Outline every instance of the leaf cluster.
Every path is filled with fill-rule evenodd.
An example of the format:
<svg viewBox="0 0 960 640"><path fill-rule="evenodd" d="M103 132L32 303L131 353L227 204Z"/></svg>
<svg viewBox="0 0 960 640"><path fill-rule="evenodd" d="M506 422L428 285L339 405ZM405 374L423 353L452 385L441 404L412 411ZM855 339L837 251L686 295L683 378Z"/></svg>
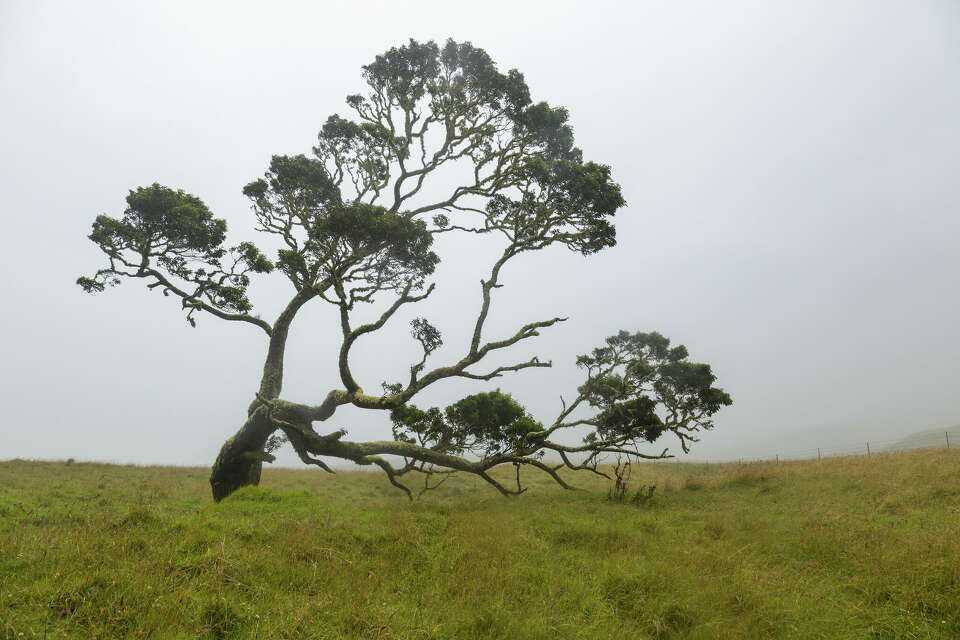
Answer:
<svg viewBox="0 0 960 640"><path fill-rule="evenodd" d="M191 322L194 311L207 310L227 319L252 321L271 333L270 325L248 316L253 306L247 295L250 274L279 269L300 293L321 298L349 310L357 301L372 302L380 292L421 289L440 261L432 246L434 233L450 231L497 232L509 240L503 259L558 243L586 255L616 244L612 217L625 203L607 165L584 161L575 141L566 109L533 100L523 75L515 69L502 73L487 53L468 42L411 42L388 50L362 69L369 91L346 98L355 119L332 114L322 126L312 155L275 155L263 176L244 186L260 231L278 237L281 245L272 261L251 243L225 247L226 226L195 196L156 184L131 191L123 218L97 217L90 237L108 257L110 266L77 281L87 292L98 292L126 277L146 277L165 292L179 296ZM428 177L445 165L462 164L468 177L446 196L413 205Z"/></svg>
<svg viewBox="0 0 960 640"><path fill-rule="evenodd" d="M425 223L362 201L346 202L321 161L300 156L274 156L264 177L245 186L244 194L251 199L260 230L281 236L286 246L278 251L277 266L299 289L315 285L321 281L344 287L351 282L363 283L356 290L359 297L386 288L399 288L411 280L421 283L434 269L440 258L431 250L433 239Z"/></svg>
<svg viewBox="0 0 960 640"><path fill-rule="evenodd" d="M712 385L716 379L709 364L689 362L687 349L682 345L671 347L670 340L659 333L631 333L623 331L607 339L605 345L577 358L577 365L588 372L587 381L578 389L581 398L599 412L590 422L595 428L584 440L588 443L604 443L622 446L655 441L665 432L671 431L679 435L685 450L687 441L696 441L694 432L713 427L711 418L719 409L733 403L728 393Z"/></svg>
<svg viewBox="0 0 960 640"><path fill-rule="evenodd" d="M206 304L219 310L245 313L253 309L247 295L250 273L269 273L274 266L252 243L246 242L229 248L224 245L227 227L225 220L216 218L198 197L154 183L129 192L123 216L119 219L102 214L95 219L89 238L108 256L109 265L99 270L92 278L80 277L76 282L88 293L100 292L107 286L118 285L124 276L154 279L152 286L163 286L165 294L173 291L183 298L185 307L199 308ZM166 276L172 276L190 285L190 289L183 291L173 286Z"/></svg>
<svg viewBox="0 0 960 640"><path fill-rule="evenodd" d="M511 396L498 390L470 395L446 407L443 411L435 407L425 410L409 404L398 407L391 412L395 437L400 441L415 442L438 451L459 454L470 452L486 458L519 448L528 434L543 431L543 425L532 418L524 407Z"/></svg>

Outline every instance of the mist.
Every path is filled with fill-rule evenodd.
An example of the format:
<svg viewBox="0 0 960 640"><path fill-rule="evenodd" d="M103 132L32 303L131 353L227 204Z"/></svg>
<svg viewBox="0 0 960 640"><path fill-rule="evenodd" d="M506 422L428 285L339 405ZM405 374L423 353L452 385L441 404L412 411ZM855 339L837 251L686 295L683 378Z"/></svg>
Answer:
<svg viewBox="0 0 960 640"><path fill-rule="evenodd" d="M610 165L629 205L616 215L618 246L587 258L557 248L518 260L505 270L485 335L501 336L532 320L567 315L569 319L509 352L511 362L537 355L554 367L524 371L488 382L446 382L417 395L417 405L429 406L495 387L511 393L540 420L552 420L583 378L573 361L619 330L659 332L688 347L692 360L708 362L734 401L688 457L701 460L771 457L897 439L913 431L960 423L960 261L960 4L943 2L522 3L105 3L5 2L0 8L0 181L5 198L2 268L0 457L94 460L144 464L210 465L222 443L242 424L261 372L267 342L256 329L206 316L191 329L176 302L131 281L94 297L84 294L74 281L99 269L102 255L86 237L96 214L121 215L127 190L156 182L197 195L229 225L230 241L258 240L242 186L262 175L272 155L307 153L329 113L347 114L344 96L364 90L360 67L394 45L450 37L484 48L502 69L522 71L535 99L566 107L585 158ZM419 355L407 322L423 314L443 332L445 344L430 362L445 363L463 351L479 307L479 284L498 243L469 237L440 239L436 292L422 308L409 309L354 350L354 370L366 390L400 378ZM314 404L337 386L338 319L332 306L307 307L290 334L283 397ZM345 407L328 423L358 440L390 437L387 415ZM258 312L271 322L293 291L282 279L265 276L250 289ZM649 451L679 445L668 434ZM287 448L277 464L300 464Z"/></svg>

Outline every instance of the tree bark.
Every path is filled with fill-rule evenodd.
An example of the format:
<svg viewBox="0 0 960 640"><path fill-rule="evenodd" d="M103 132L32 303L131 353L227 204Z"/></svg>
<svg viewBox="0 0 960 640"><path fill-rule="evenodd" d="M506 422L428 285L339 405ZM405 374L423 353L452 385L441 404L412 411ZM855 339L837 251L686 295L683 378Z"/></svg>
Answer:
<svg viewBox="0 0 960 640"><path fill-rule="evenodd" d="M248 409L248 419L238 431L224 443L211 470L210 482L214 500L218 502L243 486L259 485L263 461L272 457L265 454L264 447L269 437L277 430L277 426L267 417L267 408L259 399L255 399ZM293 298L281 314L273 326L259 390L259 396L270 400L278 398L282 388L284 353L290 325L300 307L316 295L313 289L303 289Z"/></svg>
<svg viewBox="0 0 960 640"><path fill-rule="evenodd" d="M257 408L234 436L228 439L222 447L212 468L210 482L214 500L219 502L236 490L244 486L259 484L264 456L264 447L269 436L276 430L276 426L266 416L266 411L262 408Z"/></svg>

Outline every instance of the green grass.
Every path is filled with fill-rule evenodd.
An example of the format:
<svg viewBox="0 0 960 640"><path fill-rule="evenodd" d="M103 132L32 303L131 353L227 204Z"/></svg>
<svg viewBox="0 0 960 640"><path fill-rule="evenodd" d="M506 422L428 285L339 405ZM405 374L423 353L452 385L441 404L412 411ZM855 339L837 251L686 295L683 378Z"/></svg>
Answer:
<svg viewBox="0 0 960 640"><path fill-rule="evenodd" d="M653 501L640 507L606 502L604 481L586 473L572 476L587 491L565 492L538 478L524 496L505 500L494 489L459 476L411 505L378 474L342 473L333 476L314 470L265 470L262 488L247 488L220 504L210 502L206 470L15 461L0 463L0 638L401 638L405 640L435 638L624 638L960 638L960 452L955 449L781 464L703 465L665 463L641 465L633 479L659 485Z"/></svg>

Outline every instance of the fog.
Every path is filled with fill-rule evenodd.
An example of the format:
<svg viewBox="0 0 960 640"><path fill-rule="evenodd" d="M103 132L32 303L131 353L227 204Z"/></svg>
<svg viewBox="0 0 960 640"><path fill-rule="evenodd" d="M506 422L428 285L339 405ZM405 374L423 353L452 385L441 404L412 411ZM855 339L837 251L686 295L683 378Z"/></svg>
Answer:
<svg viewBox="0 0 960 640"><path fill-rule="evenodd" d="M6 0L0 6L0 184L3 192L0 459L16 457L210 465L223 441L241 425L258 381L267 343L261 330L204 316L193 330L178 305L135 281L90 297L73 282L101 267L102 255L86 237L96 214L121 215L128 189L157 182L195 194L229 224L231 242L257 238L242 186L262 174L273 154L307 153L328 114L349 115L343 97L364 90L359 68L407 39L467 40L487 51L501 68L523 71L534 99L566 106L584 157L610 165L629 205L617 214L618 246L587 258L556 248L511 263L503 274L485 336L504 336L525 322L560 315L570 319L510 351L511 362L538 355L554 367L524 371L489 382L440 382L415 400L422 407L498 386L550 421L582 379L573 362L617 330L658 331L689 348L692 359L709 363L733 399L690 456L710 460L769 457L899 438L910 431L960 423L960 179L960 4L954 2L589 2L64 3ZM419 354L406 322L425 314L443 333L446 345L430 361L438 365L462 355L480 303L479 284L497 244L468 238L442 240L435 295L356 347L354 371L368 392L402 376ZM305 310L291 332L283 398L315 404L339 384L335 366L340 332L333 308L318 302ZM327 423L357 440L390 436L385 414L344 407ZM250 289L259 313L271 321L293 291L280 276L266 276ZM287 448L278 463L300 464Z"/></svg>

